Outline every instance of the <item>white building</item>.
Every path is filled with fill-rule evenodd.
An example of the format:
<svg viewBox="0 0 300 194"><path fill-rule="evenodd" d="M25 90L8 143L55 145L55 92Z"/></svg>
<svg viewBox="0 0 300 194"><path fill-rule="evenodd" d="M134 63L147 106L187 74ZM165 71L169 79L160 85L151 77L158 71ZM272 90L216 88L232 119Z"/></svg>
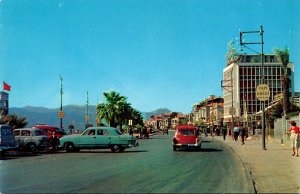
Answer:
<svg viewBox="0 0 300 194"><path fill-rule="evenodd" d="M262 105L260 101L256 98L256 86L262 83L261 68L262 65L261 60L261 55L253 54L242 54L238 62L231 63L223 69L223 83L222 83L224 98L224 122L231 122L232 118L236 121L242 121L248 118L261 110L262 110ZM264 83L268 85L270 89L270 96L269 100L264 103L266 107L275 99L275 95L282 93L281 80L282 71L281 63L274 54L265 54L264 57ZM294 64L289 62L287 72L290 78L290 91L292 97L294 93Z"/></svg>

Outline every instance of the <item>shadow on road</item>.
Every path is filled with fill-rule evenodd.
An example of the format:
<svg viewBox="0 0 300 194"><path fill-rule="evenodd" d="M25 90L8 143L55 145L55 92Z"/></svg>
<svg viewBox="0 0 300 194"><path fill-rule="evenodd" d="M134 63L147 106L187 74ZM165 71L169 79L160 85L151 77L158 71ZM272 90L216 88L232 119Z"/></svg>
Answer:
<svg viewBox="0 0 300 194"><path fill-rule="evenodd" d="M220 152L224 150L222 150L212 148L201 148L201 150L195 149L180 149L176 151L178 152Z"/></svg>
<svg viewBox="0 0 300 194"><path fill-rule="evenodd" d="M202 148L200 152L222 152L223 150L211 148Z"/></svg>
<svg viewBox="0 0 300 194"><path fill-rule="evenodd" d="M95 153L105 153L110 154L108 153L113 154L119 154L134 153L139 153L148 152L148 150L137 150L129 151L131 150L126 151L128 150L121 152L115 152L117 153L112 152L109 150L102 150L98 151L88 150L80 150L79 152L71 152L76 154L77 153L79 153L77 154L84 153L90 154Z"/></svg>

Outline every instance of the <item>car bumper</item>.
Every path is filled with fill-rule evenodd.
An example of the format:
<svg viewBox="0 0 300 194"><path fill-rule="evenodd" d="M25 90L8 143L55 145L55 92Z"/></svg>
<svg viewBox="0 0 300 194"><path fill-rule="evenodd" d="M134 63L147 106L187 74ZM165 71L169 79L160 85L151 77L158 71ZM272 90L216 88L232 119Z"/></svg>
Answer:
<svg viewBox="0 0 300 194"><path fill-rule="evenodd" d="M0 148L1 153L3 150L3 152L6 151L14 150L18 148L18 147L2 146Z"/></svg>
<svg viewBox="0 0 300 194"><path fill-rule="evenodd" d="M139 146L139 143L136 141L135 143L129 144L129 147L135 147Z"/></svg>
<svg viewBox="0 0 300 194"><path fill-rule="evenodd" d="M197 148L201 146L201 144L173 144L173 146L176 146L178 148Z"/></svg>

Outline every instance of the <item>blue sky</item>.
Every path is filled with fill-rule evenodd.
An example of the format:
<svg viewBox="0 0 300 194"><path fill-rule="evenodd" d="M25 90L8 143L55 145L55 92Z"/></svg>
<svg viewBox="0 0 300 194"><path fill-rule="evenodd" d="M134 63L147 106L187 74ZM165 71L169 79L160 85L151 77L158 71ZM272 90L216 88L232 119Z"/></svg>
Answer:
<svg viewBox="0 0 300 194"><path fill-rule="evenodd" d="M295 63L295 75L296 91L300 91L300 80L299 76L300 60L300 0L140 0L0 0L0 78L11 85L10 100L10 107L37 106L56 108L60 106L60 74L63 78L63 105L75 104L83 106L86 102L86 91L89 91L89 103L93 105L104 100L102 93L113 90L128 98L128 102L136 109L142 111L152 111L158 108L168 108L173 111L188 113L193 109L191 105L202 100L212 94L222 96L223 92L220 86L222 78L222 71L226 63L225 56L228 42L239 37L239 31L259 30L261 24L264 28L264 53L272 53L275 48L283 48L287 46L290 50L290 61ZM260 51L260 47L252 46L254 50ZM257 36L258 42L261 37Z"/></svg>

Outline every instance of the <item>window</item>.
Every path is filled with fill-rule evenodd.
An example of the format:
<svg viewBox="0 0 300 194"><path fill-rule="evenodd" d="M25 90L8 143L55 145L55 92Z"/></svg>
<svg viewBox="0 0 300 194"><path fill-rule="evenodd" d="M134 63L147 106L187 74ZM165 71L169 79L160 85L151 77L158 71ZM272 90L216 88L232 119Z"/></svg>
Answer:
<svg viewBox="0 0 300 194"><path fill-rule="evenodd" d="M103 130L100 129L100 131L99 129L97 135L103 135Z"/></svg>
<svg viewBox="0 0 300 194"><path fill-rule="evenodd" d="M291 68L287 68L287 75L291 76L292 73Z"/></svg>
<svg viewBox="0 0 300 194"><path fill-rule="evenodd" d="M195 134L195 130L179 130L179 134L187 136L194 136Z"/></svg>
<svg viewBox="0 0 300 194"><path fill-rule="evenodd" d="M19 136L20 135L20 131L18 130L14 130L13 133L15 136Z"/></svg>
<svg viewBox="0 0 300 194"><path fill-rule="evenodd" d="M21 131L21 136L30 136L30 131L26 130L22 130L24 131Z"/></svg>

